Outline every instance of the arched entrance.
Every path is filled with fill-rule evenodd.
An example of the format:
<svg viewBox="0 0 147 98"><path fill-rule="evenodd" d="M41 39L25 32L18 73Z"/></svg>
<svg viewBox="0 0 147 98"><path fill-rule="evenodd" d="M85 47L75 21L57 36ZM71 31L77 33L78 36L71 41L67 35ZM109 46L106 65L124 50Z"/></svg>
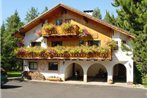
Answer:
<svg viewBox="0 0 147 98"><path fill-rule="evenodd" d="M93 81L106 82L107 82L107 71L105 67L103 65L99 64L95 64L91 65L88 69L87 74L88 79L87 80L88 82Z"/></svg>
<svg viewBox="0 0 147 98"><path fill-rule="evenodd" d="M114 64L113 71L113 81L116 82L126 82L126 67L122 64L116 64L115 66Z"/></svg>
<svg viewBox="0 0 147 98"><path fill-rule="evenodd" d="M77 63L73 63L69 65L68 65L66 69L65 70L65 80L74 80L83 81L83 71L82 67L78 64Z"/></svg>

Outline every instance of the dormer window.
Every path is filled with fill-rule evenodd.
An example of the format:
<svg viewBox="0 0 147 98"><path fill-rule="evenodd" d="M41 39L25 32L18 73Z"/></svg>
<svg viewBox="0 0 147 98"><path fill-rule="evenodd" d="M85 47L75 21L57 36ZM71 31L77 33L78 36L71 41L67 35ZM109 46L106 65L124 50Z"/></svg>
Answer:
<svg viewBox="0 0 147 98"><path fill-rule="evenodd" d="M31 42L31 46L33 47L37 46L41 46L41 42Z"/></svg>
<svg viewBox="0 0 147 98"><path fill-rule="evenodd" d="M71 19L65 19L65 23L70 23L71 21Z"/></svg>
<svg viewBox="0 0 147 98"><path fill-rule="evenodd" d="M62 19L57 19L56 21L56 25L59 26L62 24Z"/></svg>

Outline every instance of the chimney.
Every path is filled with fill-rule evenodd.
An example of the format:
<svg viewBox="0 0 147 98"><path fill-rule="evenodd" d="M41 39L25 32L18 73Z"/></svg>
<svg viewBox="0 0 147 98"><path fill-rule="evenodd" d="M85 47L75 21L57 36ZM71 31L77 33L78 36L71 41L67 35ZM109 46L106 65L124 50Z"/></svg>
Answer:
<svg viewBox="0 0 147 98"><path fill-rule="evenodd" d="M84 10L83 12L92 16L93 10Z"/></svg>

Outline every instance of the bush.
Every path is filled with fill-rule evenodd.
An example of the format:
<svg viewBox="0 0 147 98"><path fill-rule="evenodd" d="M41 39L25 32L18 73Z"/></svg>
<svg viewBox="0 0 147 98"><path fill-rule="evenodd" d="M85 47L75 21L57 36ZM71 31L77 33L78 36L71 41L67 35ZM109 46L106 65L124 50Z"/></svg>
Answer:
<svg viewBox="0 0 147 98"><path fill-rule="evenodd" d="M43 25L43 29L47 29L50 30L55 27L54 26L53 24L52 24L46 23Z"/></svg>
<svg viewBox="0 0 147 98"><path fill-rule="evenodd" d="M135 84L140 83L142 83L141 74L141 73L138 69L136 65L134 64L135 65L134 68L134 82Z"/></svg>
<svg viewBox="0 0 147 98"><path fill-rule="evenodd" d="M147 74L144 74L142 78L142 84L147 84Z"/></svg>
<svg viewBox="0 0 147 98"><path fill-rule="evenodd" d="M64 30L69 30L72 26L73 25L69 23L66 23L62 24L63 31Z"/></svg>

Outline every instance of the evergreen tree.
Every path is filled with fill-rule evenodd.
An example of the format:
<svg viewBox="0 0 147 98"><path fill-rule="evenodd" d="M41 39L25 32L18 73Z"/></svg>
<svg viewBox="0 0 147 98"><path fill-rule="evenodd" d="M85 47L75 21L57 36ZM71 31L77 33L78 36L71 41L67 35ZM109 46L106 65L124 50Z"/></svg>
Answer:
<svg viewBox="0 0 147 98"><path fill-rule="evenodd" d="M1 35L0 33L1 37L1 46L3 42L2 41L5 30L5 23L3 22L1 26L0 31Z"/></svg>
<svg viewBox="0 0 147 98"><path fill-rule="evenodd" d="M117 12L118 15L117 20L117 26L118 26L127 30L135 36L135 38L133 42L134 50L134 60L139 71L141 72L142 76L146 74L147 76L147 0L114 0L113 6L118 7Z"/></svg>
<svg viewBox="0 0 147 98"><path fill-rule="evenodd" d="M115 15L110 15L110 14L107 10L106 12L106 16L105 14L104 21L105 21L114 25L116 25L116 20L114 16Z"/></svg>
<svg viewBox="0 0 147 98"><path fill-rule="evenodd" d="M5 23L3 22L1 26L1 33L2 35L4 31L5 33Z"/></svg>
<svg viewBox="0 0 147 98"><path fill-rule="evenodd" d="M99 8L95 8L93 11L92 16L93 16L99 19L102 19L101 12L100 14L100 9Z"/></svg>
<svg viewBox="0 0 147 98"><path fill-rule="evenodd" d="M46 12L47 10L48 12L48 7L46 6L43 11L42 13Z"/></svg>
<svg viewBox="0 0 147 98"><path fill-rule="evenodd" d="M0 33L1 37L0 36L1 40L0 38L1 41L0 46L3 47L3 43L4 37L3 38L5 31L5 23L3 22L0 29ZM0 55L0 59L2 60L2 55ZM2 52L2 51L1 50L1 52Z"/></svg>
<svg viewBox="0 0 147 98"><path fill-rule="evenodd" d="M13 67L15 67L19 65L18 60L17 61L16 57L14 53L14 50L17 46L17 44L16 44L18 40L15 36L12 36L13 33L24 24L20 21L20 19L18 15L17 11L15 11L15 12L12 16L8 17L6 22L6 26L5 28L3 24L1 28L2 33L1 31L2 35L1 33L2 36L1 41L2 39L1 52L1 63L3 67L10 69Z"/></svg>
<svg viewBox="0 0 147 98"><path fill-rule="evenodd" d="M37 9L33 7L27 12L25 20L27 22L29 22L35 18L39 15L38 9Z"/></svg>

